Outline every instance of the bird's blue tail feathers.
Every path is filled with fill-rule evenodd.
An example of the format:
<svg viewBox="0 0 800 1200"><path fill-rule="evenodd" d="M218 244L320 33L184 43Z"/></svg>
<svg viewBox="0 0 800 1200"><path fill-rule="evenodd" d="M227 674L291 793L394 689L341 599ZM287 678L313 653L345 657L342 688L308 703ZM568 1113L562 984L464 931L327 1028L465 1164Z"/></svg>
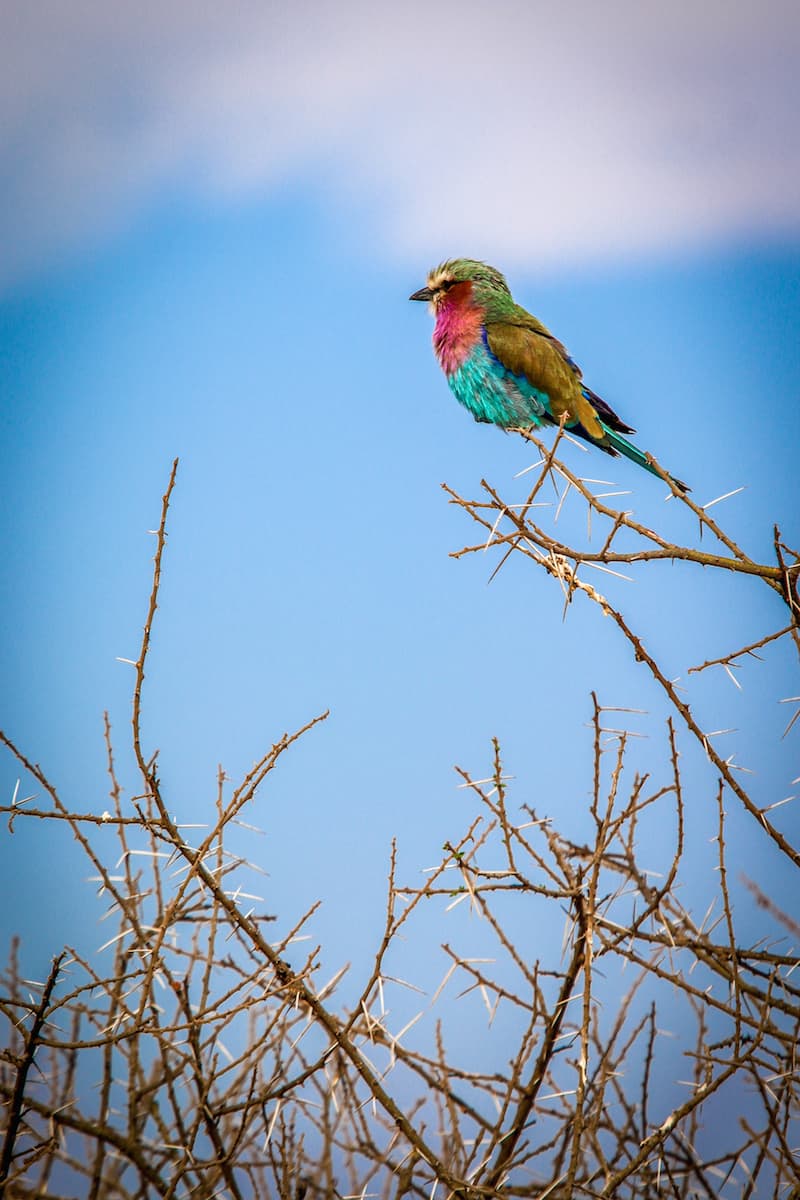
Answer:
<svg viewBox="0 0 800 1200"><path fill-rule="evenodd" d="M612 455L621 454L663 481L663 477L652 464L645 453L618 432L610 428L602 419L600 423L604 431L605 436L602 443L596 443ZM672 476L668 476L681 492L686 492L690 490L686 484Z"/></svg>

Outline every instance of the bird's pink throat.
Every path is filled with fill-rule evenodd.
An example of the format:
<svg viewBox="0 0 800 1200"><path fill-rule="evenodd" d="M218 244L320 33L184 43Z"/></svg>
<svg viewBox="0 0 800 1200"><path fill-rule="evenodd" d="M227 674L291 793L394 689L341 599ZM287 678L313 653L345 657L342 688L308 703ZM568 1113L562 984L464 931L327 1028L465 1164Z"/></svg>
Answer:
<svg viewBox="0 0 800 1200"><path fill-rule="evenodd" d="M441 366L447 375L451 375L459 369L480 339L485 311L471 302L472 285L470 281L455 286L444 296L437 309L433 337L434 349Z"/></svg>

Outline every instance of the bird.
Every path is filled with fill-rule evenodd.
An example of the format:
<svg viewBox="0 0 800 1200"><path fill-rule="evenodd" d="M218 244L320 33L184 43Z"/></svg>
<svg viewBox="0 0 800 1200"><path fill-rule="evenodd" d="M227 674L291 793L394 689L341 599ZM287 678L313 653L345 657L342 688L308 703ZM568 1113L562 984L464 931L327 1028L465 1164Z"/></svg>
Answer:
<svg viewBox="0 0 800 1200"><path fill-rule="evenodd" d="M410 295L409 300L429 302L434 318L433 349L452 391L477 422L490 423L506 430L525 430L563 423L565 429L612 456L622 455L659 478L663 478L644 452L625 437L636 432L602 399L584 383L581 370L564 345L535 317L515 302L503 273L482 261L459 257L442 262L428 273L426 285ZM691 490L680 479L668 476L680 493Z"/></svg>

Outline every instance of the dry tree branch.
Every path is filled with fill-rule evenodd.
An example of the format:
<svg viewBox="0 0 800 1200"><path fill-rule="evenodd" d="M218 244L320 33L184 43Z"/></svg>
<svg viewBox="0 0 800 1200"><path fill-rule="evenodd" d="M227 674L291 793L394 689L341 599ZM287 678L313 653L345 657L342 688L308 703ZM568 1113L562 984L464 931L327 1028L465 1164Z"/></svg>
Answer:
<svg viewBox="0 0 800 1200"><path fill-rule="evenodd" d="M757 576L786 600L792 615L792 623L780 633L762 640L730 657L745 653L797 630L799 612L794 597L800 565L800 560L788 566L782 556L777 567L756 563L689 497L679 494L679 498L732 554L730 558L671 543L630 517L603 504L580 478L552 456L535 436L525 432L526 438L537 446L544 458L542 473L528 499L537 492L545 476L558 473L587 501L588 509L613 521L612 529L600 554L568 545L553 537L527 518L527 500L519 512L505 503L485 480L481 483L491 502L487 508L510 521L514 532L500 537L485 511L486 505L463 499L444 484L452 502L465 509L478 524L490 531L489 543L468 547L454 553L453 558L485 549L488 544L510 541L510 547L536 563L563 586L568 601L579 591L595 602L606 616L610 616L632 649L636 661L645 663L674 711L678 713L732 792L795 866L800 866L800 853L767 816L738 781L729 763L718 753L673 684L619 608L576 574L581 564L637 563L664 558ZM611 541L624 528L646 543L656 543L658 551L636 550L623 553L611 552Z"/></svg>
<svg viewBox="0 0 800 1200"><path fill-rule="evenodd" d="M0 1158L0 1186L8 1180L24 1107L28 1076L40 1043L40 1036L50 1007L52 995L65 955L64 951L54 958L38 1004L32 1009L33 1021L24 1041L24 1049L17 1062L15 1083L10 1093L8 1115Z"/></svg>
<svg viewBox="0 0 800 1200"><path fill-rule="evenodd" d="M197 836L179 824L142 737L145 677L158 605L176 460L162 502L151 587L134 682L131 733L139 775L132 816L123 810L107 716L103 725L112 811L101 814L70 809L40 769L4 734L2 741L53 805L5 805L10 830L21 815L70 829L86 856L116 928L97 955L62 954L38 1000L26 1000L14 958L0 990L0 1012L13 1048L0 1055L0 1114L3 1176L26 1198L39 1191L81 1187L92 1199L219 1194L305 1200L371 1194L384 1197L539 1198L747 1196L797 1187L800 1096L796 1059L800 996L795 948L743 941L735 920L727 798L736 797L790 869L800 860L787 835L771 823L711 744L631 617L583 578L587 569L670 559L763 581L790 605L791 624L699 669L722 664L797 635L797 556L775 535L777 567L756 563L700 506L679 496L721 552L676 545L608 505L557 460L561 429L522 505L507 505L488 484L481 503L451 495L489 539L458 554L497 545L501 565L516 552L557 580L567 602L581 592L611 616L637 660L645 663L667 701L666 766L633 772L629 724L592 695L593 771L585 832L578 843L524 802L517 809L496 740L488 779L458 771L469 813L462 832L448 838L439 864L416 880L399 879L397 847L391 847L383 929L346 1005L339 996L345 967L320 984L320 949L312 938L304 958L289 962L299 938L310 934L315 905L268 941L264 925L276 922L240 877L253 866L228 850L227 835L290 747L328 714L280 737L236 785L219 768L210 817ZM712 766L717 810L713 917L695 918L687 901L687 822L677 729L700 742ZM559 482L557 522L567 494L582 497L590 519L607 523L600 552L553 537L535 517L545 487ZM410 1021L394 1009L391 989L416 988L415 939L424 922L448 925L440 940L444 977ZM749 1109L708 1147L701 1138L721 1098L737 1097L746 1083ZM642 829L653 819L672 832L660 840L665 867L655 881L641 859ZM794 937L797 922L749 882L756 903ZM567 922L561 955L538 936L555 923ZM113 868L96 842L101 836L119 848ZM682 1028L678 1042L666 1043L665 1016ZM485 1042L486 1061L473 1061L464 1046ZM475 954L475 926L496 952ZM677 1085L677 1061L690 1063L688 1084Z"/></svg>

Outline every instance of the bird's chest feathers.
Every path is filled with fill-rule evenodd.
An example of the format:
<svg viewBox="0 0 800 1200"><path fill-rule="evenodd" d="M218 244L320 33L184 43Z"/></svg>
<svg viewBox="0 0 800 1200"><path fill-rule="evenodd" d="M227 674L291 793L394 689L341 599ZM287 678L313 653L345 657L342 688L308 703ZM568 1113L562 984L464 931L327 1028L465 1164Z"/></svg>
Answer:
<svg viewBox="0 0 800 1200"><path fill-rule="evenodd" d="M433 334L433 342L436 355L441 366L447 376L451 376L461 368L470 354L482 342L482 325L485 314L483 309L460 301L460 297L451 294L446 297L438 309ZM461 289L454 287L453 293Z"/></svg>

